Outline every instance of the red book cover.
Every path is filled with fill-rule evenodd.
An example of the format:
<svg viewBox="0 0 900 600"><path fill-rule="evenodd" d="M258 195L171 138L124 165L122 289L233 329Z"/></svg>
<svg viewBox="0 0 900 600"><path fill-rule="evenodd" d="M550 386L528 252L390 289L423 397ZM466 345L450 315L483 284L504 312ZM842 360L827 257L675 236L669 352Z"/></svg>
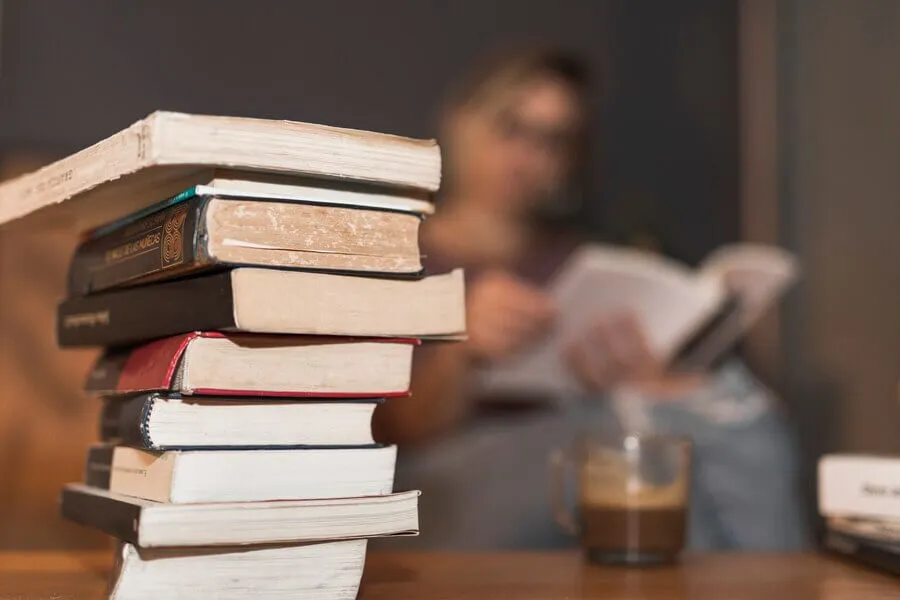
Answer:
<svg viewBox="0 0 900 600"><path fill-rule="evenodd" d="M201 395L232 396L298 397L313 397L313 394L302 392L230 390L226 389L197 389L186 391L175 389L176 379L181 359L189 345L198 338L225 338L231 336L218 332L193 332L157 340L140 346L121 350L112 350L100 357L89 374L85 389L92 394L103 395L117 395L161 391L170 391ZM387 393L376 391L366 393L315 395L319 397L346 398L406 396L410 392L405 391ZM369 342L419 344L418 339L376 338L365 338ZM325 343L351 342L359 339L322 338ZM276 338L281 336L265 335L256 337ZM242 334L238 337L246 338L248 334ZM293 338L298 336L283 336Z"/></svg>

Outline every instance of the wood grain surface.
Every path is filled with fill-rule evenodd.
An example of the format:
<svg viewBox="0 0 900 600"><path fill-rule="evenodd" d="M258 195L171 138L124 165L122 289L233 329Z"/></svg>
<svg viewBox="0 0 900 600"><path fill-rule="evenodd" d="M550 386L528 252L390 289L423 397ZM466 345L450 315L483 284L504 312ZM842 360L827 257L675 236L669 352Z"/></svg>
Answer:
<svg viewBox="0 0 900 600"><path fill-rule="evenodd" d="M413 599L418 600L502 600L599 599L634 600L648 598L655 600L799 600L814 599L841 600L900 599L900 580L824 556L813 554L783 555L715 555L692 557L675 567L640 569L587 566L576 553L522 553L466 554L372 552L368 558L359 600ZM29 553L0 553L0 600L100 600L105 597L106 581L111 552L33 552Z"/></svg>

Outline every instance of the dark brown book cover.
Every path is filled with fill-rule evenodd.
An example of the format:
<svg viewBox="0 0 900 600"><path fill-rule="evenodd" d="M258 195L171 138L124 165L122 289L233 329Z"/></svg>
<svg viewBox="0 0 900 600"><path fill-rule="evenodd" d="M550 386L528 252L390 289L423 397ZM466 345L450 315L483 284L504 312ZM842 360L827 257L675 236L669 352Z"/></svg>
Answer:
<svg viewBox="0 0 900 600"><path fill-rule="evenodd" d="M105 398L99 424L99 438L105 443L118 443L134 447L149 449L154 449L149 430L149 418L154 403L160 396L154 393L133 396Z"/></svg>
<svg viewBox="0 0 900 600"><path fill-rule="evenodd" d="M88 296L70 298L59 305L57 319L57 337L60 347L107 346L124 346L197 330L226 330L235 328L231 271L225 271L220 273L110 291Z"/></svg>
<svg viewBox="0 0 900 600"><path fill-rule="evenodd" d="M68 296L81 296L140 279L146 280L161 277L170 278L207 266L199 226L209 198L205 196L194 196L166 207L160 208L140 218L124 221L95 232L78 247L70 264L68 280Z"/></svg>
<svg viewBox="0 0 900 600"><path fill-rule="evenodd" d="M115 446L111 445L95 445L89 448L86 463L84 480L87 485L103 489L109 489L111 477L111 472L113 457L115 450Z"/></svg>
<svg viewBox="0 0 900 600"><path fill-rule="evenodd" d="M245 266L259 266L257 262L240 263L221 260L209 254L209 233L206 228L206 215L211 200L223 199L204 194L194 187L171 199L88 233L75 252L69 266L67 295L71 297L84 296L123 286L140 285L156 281L201 274L212 269ZM388 272L372 271L367 269L303 267L286 263L278 266L285 268L351 274L365 273L372 276L387 276L414 279L424 276L424 270ZM312 202L312 205L337 207L343 210L354 209L364 212L395 212L412 215L403 211L384 208L363 207ZM306 204L302 202L258 198L260 203Z"/></svg>
<svg viewBox="0 0 900 600"><path fill-rule="evenodd" d="M64 487L60 497L60 515L66 519L85 526L92 527L123 541L138 545L140 541L138 536L142 507L137 505L102 496L91 494L72 487Z"/></svg>

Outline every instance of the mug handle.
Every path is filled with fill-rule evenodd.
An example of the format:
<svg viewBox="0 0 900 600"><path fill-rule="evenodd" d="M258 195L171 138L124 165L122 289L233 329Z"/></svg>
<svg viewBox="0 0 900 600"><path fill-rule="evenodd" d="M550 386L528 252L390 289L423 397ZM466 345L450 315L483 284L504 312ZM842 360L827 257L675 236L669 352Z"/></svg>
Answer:
<svg viewBox="0 0 900 600"><path fill-rule="evenodd" d="M552 452L549 457L550 479L550 501L555 520L560 527L568 533L577 536L580 532L577 520L567 505L565 492L568 473L574 469L574 462L569 452L558 449Z"/></svg>

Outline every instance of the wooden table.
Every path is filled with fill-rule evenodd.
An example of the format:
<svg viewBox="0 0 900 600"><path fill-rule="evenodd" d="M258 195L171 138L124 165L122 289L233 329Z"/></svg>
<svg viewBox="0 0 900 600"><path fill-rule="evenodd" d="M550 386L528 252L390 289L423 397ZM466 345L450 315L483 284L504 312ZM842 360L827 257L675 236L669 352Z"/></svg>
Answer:
<svg viewBox="0 0 900 600"><path fill-rule="evenodd" d="M900 581L820 555L725 555L691 558L679 567L640 570L583 566L575 553L421 554L373 553L369 556L360 600L537 600L595 598L623 600L649 599L658 600L801 600L814 599L841 600L900 599ZM106 577L110 556L107 552L78 554L50 553L0 553L0 600L100 600L104 598Z"/></svg>

